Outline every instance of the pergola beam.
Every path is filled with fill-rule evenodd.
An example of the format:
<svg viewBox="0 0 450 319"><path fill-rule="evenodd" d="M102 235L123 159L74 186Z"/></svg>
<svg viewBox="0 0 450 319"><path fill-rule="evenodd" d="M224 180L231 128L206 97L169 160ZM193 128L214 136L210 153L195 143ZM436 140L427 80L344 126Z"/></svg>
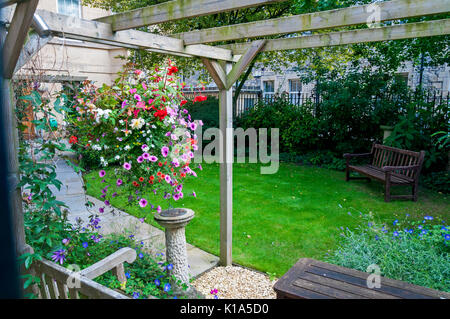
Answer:
<svg viewBox="0 0 450 319"><path fill-rule="evenodd" d="M440 20L434 20L415 23L404 24L375 28L361 29L349 31L338 32L298 37L275 39L268 40L262 51L276 51L300 49L324 47L344 45L360 43L364 43L415 38L437 36L450 34L450 19L444 19ZM227 48L232 49L233 53L237 54L245 52L251 44L251 43L239 43L221 46Z"/></svg>
<svg viewBox="0 0 450 319"><path fill-rule="evenodd" d="M227 86L227 75L225 71L221 65L216 61L204 58L202 58L202 61L209 73L212 78L216 84L219 90L226 90Z"/></svg>
<svg viewBox="0 0 450 319"><path fill-rule="evenodd" d="M374 14L372 10L376 4L379 15L380 22L392 20L437 14L441 13L450 12L450 0L394 0L396 1L380 2L373 4L356 6L340 9L297 15L253 22L199 30L172 35L184 40L186 45L202 43L208 43L258 37L281 34L295 33L316 30L329 29L339 27L370 23L370 16Z"/></svg>
<svg viewBox="0 0 450 319"><path fill-rule="evenodd" d="M280 2L285 0L199 0L175 0L154 5L108 16L96 19L98 21L111 24L114 31L129 29L187 18L202 16L212 14L268 4L276 2Z"/></svg>
<svg viewBox="0 0 450 319"><path fill-rule="evenodd" d="M41 38L38 34L34 33L29 37L29 39L24 46L21 52L18 60L15 67L14 72L15 73L19 70L32 59L35 54L37 54L41 48L47 44L53 38L50 36L45 38Z"/></svg>
<svg viewBox="0 0 450 319"><path fill-rule="evenodd" d="M146 32L134 30L128 30L113 32L110 24L89 20L82 19L75 17L62 15L44 10L38 10L38 13L48 25L52 35L60 37L82 40L122 47L135 49L139 48L168 54L184 56L194 56L233 62L238 59L233 56L231 51L226 49L201 44L185 46L183 41L179 39L167 37Z"/></svg>
<svg viewBox="0 0 450 319"><path fill-rule="evenodd" d="M32 19L39 1L37 0L29 0L17 4L3 47L3 77L7 79L11 79L13 75L19 57L30 27Z"/></svg>

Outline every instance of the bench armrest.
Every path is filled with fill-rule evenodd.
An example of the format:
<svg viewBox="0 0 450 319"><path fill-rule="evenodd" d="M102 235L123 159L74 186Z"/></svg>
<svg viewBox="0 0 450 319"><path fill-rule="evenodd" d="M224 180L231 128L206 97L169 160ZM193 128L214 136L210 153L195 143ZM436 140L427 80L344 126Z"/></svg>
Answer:
<svg viewBox="0 0 450 319"><path fill-rule="evenodd" d="M347 153L343 154L344 159L345 158L360 157L369 157L373 154L372 153L368 153L354 154Z"/></svg>
<svg viewBox="0 0 450 319"><path fill-rule="evenodd" d="M412 165L410 166L386 166L382 167L382 171L386 172L390 172L398 170L411 170L409 169L416 170L420 168L420 166L418 165Z"/></svg>
<svg viewBox="0 0 450 319"><path fill-rule="evenodd" d="M111 270L113 270L118 279L118 280L122 282L126 280L123 266L123 262L131 263L135 261L136 257L136 251L128 247L125 247L112 254L98 262L80 271L80 275L81 275L90 279L93 279Z"/></svg>

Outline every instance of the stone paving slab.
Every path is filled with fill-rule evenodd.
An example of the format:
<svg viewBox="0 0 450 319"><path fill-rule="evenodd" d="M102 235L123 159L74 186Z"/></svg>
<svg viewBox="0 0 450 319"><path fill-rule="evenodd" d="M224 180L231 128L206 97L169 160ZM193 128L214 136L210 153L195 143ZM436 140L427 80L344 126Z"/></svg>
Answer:
<svg viewBox="0 0 450 319"><path fill-rule="evenodd" d="M112 213L110 208L106 208L104 213L99 213L97 208L105 206L103 202L93 197L85 195L81 176L76 173L65 161L60 159L56 161L57 167L57 177L63 184L60 190L53 188L52 191L58 200L63 201L68 207L68 220L74 225L78 219L82 220L83 226L89 222L89 216L94 213L98 214L101 219L99 233L103 235L124 233L134 235L137 241L142 241L144 248L148 253L155 254L163 253L163 258L165 255L165 236L164 231L144 222L135 217L115 208ZM216 266L219 260L217 256L208 253L194 246L187 244L187 249L190 277L196 277L212 268ZM85 207L86 199L95 205L90 208Z"/></svg>

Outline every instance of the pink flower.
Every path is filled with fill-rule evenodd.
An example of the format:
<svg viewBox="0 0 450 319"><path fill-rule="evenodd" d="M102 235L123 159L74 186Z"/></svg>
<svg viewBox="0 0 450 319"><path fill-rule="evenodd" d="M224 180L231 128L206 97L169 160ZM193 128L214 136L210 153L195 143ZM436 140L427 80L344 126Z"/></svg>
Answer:
<svg viewBox="0 0 450 319"><path fill-rule="evenodd" d="M146 199L142 198L139 202L139 205L143 208L147 206L148 202Z"/></svg>
<svg viewBox="0 0 450 319"><path fill-rule="evenodd" d="M133 94L137 92L137 89L135 88L131 89L129 91L130 94Z"/></svg>
<svg viewBox="0 0 450 319"><path fill-rule="evenodd" d="M103 177L107 174L106 173L104 170L100 170L99 172L99 176L102 177Z"/></svg>
<svg viewBox="0 0 450 319"><path fill-rule="evenodd" d="M135 94L134 97L137 101L141 101L141 96L139 94Z"/></svg>
<svg viewBox="0 0 450 319"><path fill-rule="evenodd" d="M189 123L189 126L191 130L195 130L197 127L197 126L194 122L190 122L192 123Z"/></svg>
<svg viewBox="0 0 450 319"><path fill-rule="evenodd" d="M192 193L192 196L196 198L196 194L194 190Z"/></svg>
<svg viewBox="0 0 450 319"><path fill-rule="evenodd" d="M169 152L169 148L167 146L163 146L165 147L162 147L161 152L164 157L167 157Z"/></svg>
<svg viewBox="0 0 450 319"><path fill-rule="evenodd" d="M157 206L157 212L160 213L162 212L160 211L162 211L160 206Z"/></svg>
<svg viewBox="0 0 450 319"><path fill-rule="evenodd" d="M149 99L148 102L149 106L150 105L154 102L154 99Z"/></svg>
<svg viewBox="0 0 450 319"><path fill-rule="evenodd" d="M133 72L137 75L139 75L143 72L139 69L137 69Z"/></svg>
<svg viewBox="0 0 450 319"><path fill-rule="evenodd" d="M143 159L148 160L149 160L150 157L149 153L146 152L142 154Z"/></svg>
<svg viewBox="0 0 450 319"><path fill-rule="evenodd" d="M137 162L139 163L142 163L144 159L142 156L140 156L137 158Z"/></svg>
<svg viewBox="0 0 450 319"><path fill-rule="evenodd" d="M145 83L142 83L142 88L145 90L147 90L147 87Z"/></svg>
<svg viewBox="0 0 450 319"><path fill-rule="evenodd" d="M123 166L126 170L130 170L131 168L131 164L127 162L125 162Z"/></svg>
<svg viewBox="0 0 450 319"><path fill-rule="evenodd" d="M145 102L141 101L139 101L136 105L137 108L145 109L146 105L145 107Z"/></svg>
<svg viewBox="0 0 450 319"><path fill-rule="evenodd" d="M117 179L116 184L118 186L122 185L123 181L121 179Z"/></svg>
<svg viewBox="0 0 450 319"><path fill-rule="evenodd" d="M124 100L122 103L122 108L124 108L127 104L127 100Z"/></svg>
<svg viewBox="0 0 450 319"><path fill-rule="evenodd" d="M150 156L149 160L152 162L155 162L159 159L155 156Z"/></svg>

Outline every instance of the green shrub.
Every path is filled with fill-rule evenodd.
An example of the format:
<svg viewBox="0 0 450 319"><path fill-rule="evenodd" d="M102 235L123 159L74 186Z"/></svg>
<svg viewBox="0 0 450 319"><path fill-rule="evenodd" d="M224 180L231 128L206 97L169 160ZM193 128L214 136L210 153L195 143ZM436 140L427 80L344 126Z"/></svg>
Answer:
<svg viewBox="0 0 450 319"><path fill-rule="evenodd" d="M209 128L219 128L219 102L217 98L210 96L208 96L207 100L193 103L190 99L184 106L189 112L191 116L192 120L202 120L204 125L203 126L203 131Z"/></svg>
<svg viewBox="0 0 450 319"><path fill-rule="evenodd" d="M425 216L423 221L409 221L407 216L403 221L395 220L392 226L375 224L371 218L367 219L367 226L361 227L355 231L345 230L342 234L343 238L338 248L325 258L326 261L345 267L362 271L366 271L369 265L374 264L380 268L381 275L393 279L409 282L417 285L450 292L450 228L443 222L433 223L433 217Z"/></svg>
<svg viewBox="0 0 450 319"><path fill-rule="evenodd" d="M444 194L450 194L450 175L448 171L442 171L440 172L433 172L427 175L423 176L423 183L427 188L440 192Z"/></svg>

